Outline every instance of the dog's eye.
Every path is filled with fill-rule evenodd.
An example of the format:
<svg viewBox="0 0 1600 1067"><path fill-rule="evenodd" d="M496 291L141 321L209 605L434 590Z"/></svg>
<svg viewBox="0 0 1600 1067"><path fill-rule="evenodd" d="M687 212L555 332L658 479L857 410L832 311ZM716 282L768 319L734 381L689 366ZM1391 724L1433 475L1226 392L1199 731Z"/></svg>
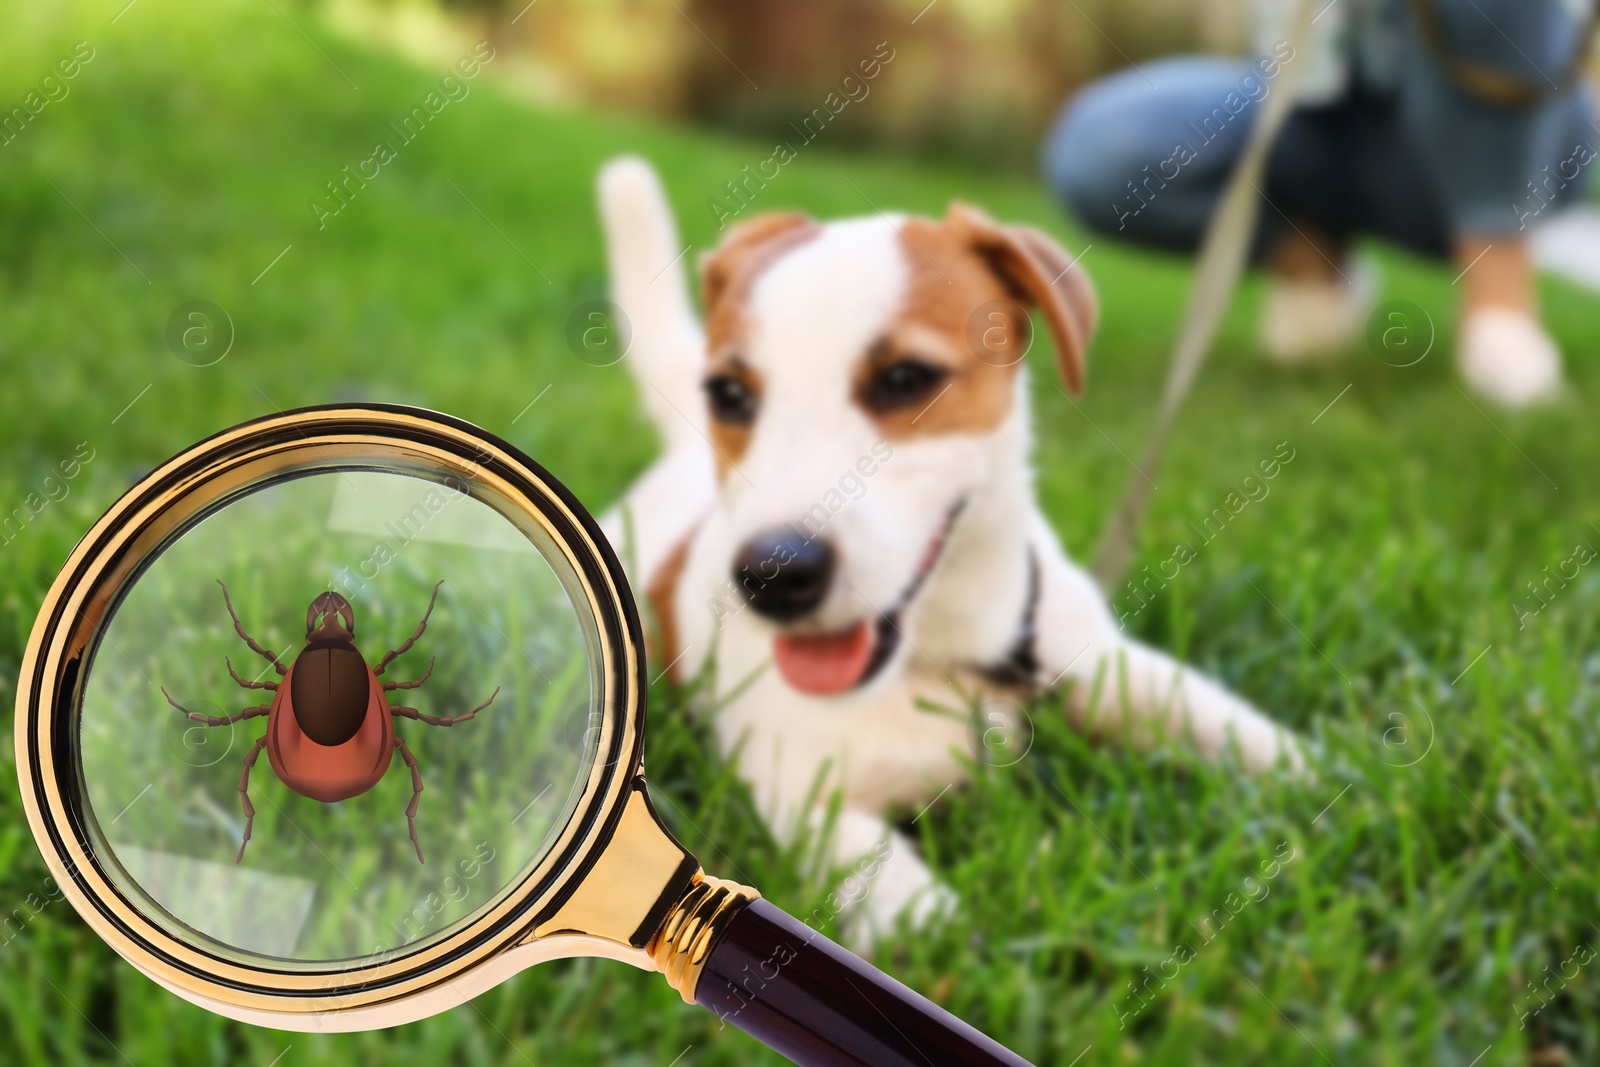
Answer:
<svg viewBox="0 0 1600 1067"><path fill-rule="evenodd" d="M902 358L875 370L866 383L861 399L868 408L877 411L891 410L912 404L928 396L948 375L946 369L914 359Z"/></svg>
<svg viewBox="0 0 1600 1067"><path fill-rule="evenodd" d="M712 417L718 421L740 424L752 422L756 414L757 400L755 394L739 379L730 375L718 374L707 379L703 386L707 396Z"/></svg>

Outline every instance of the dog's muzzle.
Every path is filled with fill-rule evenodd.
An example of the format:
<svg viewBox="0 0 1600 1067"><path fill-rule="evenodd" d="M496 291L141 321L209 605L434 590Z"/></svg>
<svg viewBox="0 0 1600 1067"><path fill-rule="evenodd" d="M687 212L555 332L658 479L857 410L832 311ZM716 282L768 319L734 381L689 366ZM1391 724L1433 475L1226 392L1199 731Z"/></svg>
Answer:
<svg viewBox="0 0 1600 1067"><path fill-rule="evenodd" d="M808 538L791 528L781 528L753 537L741 547L735 558L733 576L749 606L760 615L776 622L792 622L814 611L825 598L831 586L835 565L835 552L828 542L819 538Z"/></svg>
<svg viewBox="0 0 1600 1067"><path fill-rule="evenodd" d="M965 500L953 504L928 543L909 582L890 609L878 610L843 629L824 633L781 632L774 637L773 658L779 672L792 688L815 695L834 695L865 685L886 665L902 640L901 617L938 561ZM733 575L753 611L777 623L798 621L817 609L828 596L836 570L836 552L827 541L807 537L790 527L767 532L746 542L735 558Z"/></svg>

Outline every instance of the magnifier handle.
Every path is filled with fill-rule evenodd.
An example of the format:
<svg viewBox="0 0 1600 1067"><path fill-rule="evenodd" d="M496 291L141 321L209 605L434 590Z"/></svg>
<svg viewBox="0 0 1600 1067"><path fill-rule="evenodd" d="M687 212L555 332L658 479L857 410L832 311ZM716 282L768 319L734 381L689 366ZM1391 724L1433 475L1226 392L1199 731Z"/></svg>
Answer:
<svg viewBox="0 0 1600 1067"><path fill-rule="evenodd" d="M955 1065L1028 1067L1027 1061L763 899L754 900L734 915L707 957L694 991L695 1001L802 1067L919 1067Z"/></svg>

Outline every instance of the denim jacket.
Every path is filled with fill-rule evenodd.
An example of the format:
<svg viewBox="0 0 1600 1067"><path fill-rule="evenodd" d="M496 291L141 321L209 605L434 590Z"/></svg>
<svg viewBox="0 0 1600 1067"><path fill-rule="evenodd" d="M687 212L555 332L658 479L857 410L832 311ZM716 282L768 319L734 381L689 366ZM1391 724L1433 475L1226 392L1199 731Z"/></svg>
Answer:
<svg viewBox="0 0 1600 1067"><path fill-rule="evenodd" d="M1575 167L1587 166L1600 146L1600 131L1591 126L1574 145L1572 113L1576 95L1590 90L1576 74L1593 31L1593 0L1313 0L1316 18L1301 80L1301 101L1306 106L1334 106L1354 95L1398 98L1404 122L1436 174L1449 216L1459 230L1490 234L1518 229L1514 205L1529 196L1529 183L1547 180L1539 164L1546 160L1573 158ZM1296 6L1295 0L1259 0L1255 5L1255 42L1259 51L1286 35Z"/></svg>

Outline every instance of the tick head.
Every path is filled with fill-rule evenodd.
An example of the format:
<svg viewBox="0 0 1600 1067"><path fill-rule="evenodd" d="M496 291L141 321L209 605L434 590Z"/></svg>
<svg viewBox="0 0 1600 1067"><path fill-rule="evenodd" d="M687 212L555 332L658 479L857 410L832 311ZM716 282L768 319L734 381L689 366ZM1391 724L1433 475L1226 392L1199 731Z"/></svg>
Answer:
<svg viewBox="0 0 1600 1067"><path fill-rule="evenodd" d="M337 592L327 591L314 598L308 609L306 623L308 643L314 640L340 640L353 643L354 625L353 609L347 599Z"/></svg>

